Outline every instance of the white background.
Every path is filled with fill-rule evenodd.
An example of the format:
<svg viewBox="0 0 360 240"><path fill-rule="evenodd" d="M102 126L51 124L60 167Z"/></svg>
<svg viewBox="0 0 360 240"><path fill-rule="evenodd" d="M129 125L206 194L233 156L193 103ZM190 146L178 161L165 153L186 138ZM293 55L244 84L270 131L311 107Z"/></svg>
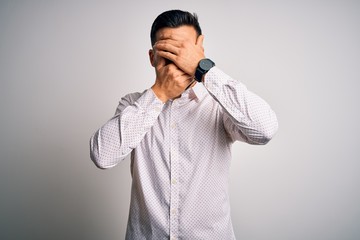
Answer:
<svg viewBox="0 0 360 240"><path fill-rule="evenodd" d="M266 100L278 115L280 128L273 140L267 146L252 146L241 143L234 144L230 191L233 222L237 238L248 240L360 240L360 172L359 129L360 31L360 1L341 0L333 1L213 1L128 1L11 1L1 0L0 5L0 189L0 239L75 239L104 240L123 239L128 215L131 178L128 159L112 169L104 171L97 169L89 158L89 137L114 114L118 102L123 95L150 87L154 80L154 71L149 62L147 53L150 46L149 34L151 25L156 16L166 10L177 8L197 13L203 30L206 55L215 61L217 66Z"/></svg>

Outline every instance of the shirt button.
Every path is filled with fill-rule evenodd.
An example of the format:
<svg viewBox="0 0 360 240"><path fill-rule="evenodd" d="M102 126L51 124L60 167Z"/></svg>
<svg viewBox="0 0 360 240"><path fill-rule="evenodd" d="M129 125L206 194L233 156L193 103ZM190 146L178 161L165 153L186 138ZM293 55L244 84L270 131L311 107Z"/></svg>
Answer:
<svg viewBox="0 0 360 240"><path fill-rule="evenodd" d="M171 128L174 128L172 129L176 128L177 124L176 123L172 123L174 124L171 124Z"/></svg>
<svg viewBox="0 0 360 240"><path fill-rule="evenodd" d="M174 215L176 215L176 211L177 213L176 209L172 209L171 213Z"/></svg>
<svg viewBox="0 0 360 240"><path fill-rule="evenodd" d="M177 182L176 179L173 179L172 181L172 185L173 183L174 185L178 183Z"/></svg>

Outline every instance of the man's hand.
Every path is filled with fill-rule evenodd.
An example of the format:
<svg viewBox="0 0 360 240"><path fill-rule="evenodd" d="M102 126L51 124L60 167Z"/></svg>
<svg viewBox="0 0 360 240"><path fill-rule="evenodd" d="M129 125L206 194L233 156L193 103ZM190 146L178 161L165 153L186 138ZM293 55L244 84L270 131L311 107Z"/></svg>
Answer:
<svg viewBox="0 0 360 240"><path fill-rule="evenodd" d="M167 63L166 59L159 56L155 56L156 62L155 60L156 75L156 79L155 84L151 87L157 97L164 103L168 101L169 99L173 99L181 95L191 82L193 77L187 74L176 66L174 63ZM157 55L157 53L154 54Z"/></svg>
<svg viewBox="0 0 360 240"><path fill-rule="evenodd" d="M153 47L159 56L171 61L179 68L187 74L191 76L194 76L198 64L201 59L205 58L203 44L204 35L198 36L195 43L189 39L187 39L180 35L172 34L168 36L162 36L162 40L157 41Z"/></svg>

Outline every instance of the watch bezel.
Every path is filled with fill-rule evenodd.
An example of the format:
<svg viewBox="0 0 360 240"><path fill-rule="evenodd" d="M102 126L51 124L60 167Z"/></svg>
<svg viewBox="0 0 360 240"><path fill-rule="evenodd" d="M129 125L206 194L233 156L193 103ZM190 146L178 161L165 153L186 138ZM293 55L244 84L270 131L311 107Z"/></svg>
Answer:
<svg viewBox="0 0 360 240"><path fill-rule="evenodd" d="M198 82L202 82L203 75L207 73L211 68L215 66L215 64L211 59L205 58L201 60L200 60L197 68L195 74L195 78Z"/></svg>

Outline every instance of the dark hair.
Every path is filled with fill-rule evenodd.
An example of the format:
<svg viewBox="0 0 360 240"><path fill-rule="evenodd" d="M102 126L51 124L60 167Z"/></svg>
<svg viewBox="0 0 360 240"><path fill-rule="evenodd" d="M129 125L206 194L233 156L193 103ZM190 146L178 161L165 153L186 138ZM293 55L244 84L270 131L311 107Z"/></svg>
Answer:
<svg viewBox="0 0 360 240"><path fill-rule="evenodd" d="M163 28L167 27L174 28L179 27L185 25L194 27L198 35L201 35L202 33L198 20L198 18L196 14L191 14L190 12L178 10L170 10L162 13L155 19L152 25L151 30L150 36L151 38L151 44L154 45L156 41L156 35L157 31Z"/></svg>

